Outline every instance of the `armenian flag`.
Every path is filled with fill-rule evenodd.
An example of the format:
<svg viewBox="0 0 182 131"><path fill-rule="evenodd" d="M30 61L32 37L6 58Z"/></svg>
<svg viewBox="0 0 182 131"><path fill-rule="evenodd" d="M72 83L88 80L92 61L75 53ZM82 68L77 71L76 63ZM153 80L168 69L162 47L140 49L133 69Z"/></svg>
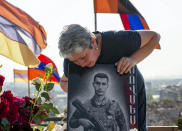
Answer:
<svg viewBox="0 0 182 131"><path fill-rule="evenodd" d="M40 54L42 50L46 48L47 44L46 43L46 33L44 29L41 25L25 12L4 0L0 0L0 55L2 55L20 64L31 67L35 67L39 65L39 61L37 58Z"/></svg>
<svg viewBox="0 0 182 131"><path fill-rule="evenodd" d="M18 83L16 82L21 83L19 82L23 83L27 83L28 81L28 71L26 70L20 70L14 69L14 83Z"/></svg>
<svg viewBox="0 0 182 131"><path fill-rule="evenodd" d="M94 12L97 13L116 13L120 14L121 19L125 30L140 30L144 29L149 30L149 27L146 21L142 15L141 14L129 0L94 0ZM160 49L160 45L159 44L155 47L158 49Z"/></svg>
<svg viewBox="0 0 182 131"><path fill-rule="evenodd" d="M48 63L52 63L54 69L56 69L51 77L51 82L56 82L54 83L58 84L60 83L60 79L58 71L56 66L52 60L46 56L42 54L38 57L38 58L40 62L39 66L37 67L39 68L29 68L28 70L29 80L31 80L35 78L40 76L40 75L44 74L44 71L45 67Z"/></svg>

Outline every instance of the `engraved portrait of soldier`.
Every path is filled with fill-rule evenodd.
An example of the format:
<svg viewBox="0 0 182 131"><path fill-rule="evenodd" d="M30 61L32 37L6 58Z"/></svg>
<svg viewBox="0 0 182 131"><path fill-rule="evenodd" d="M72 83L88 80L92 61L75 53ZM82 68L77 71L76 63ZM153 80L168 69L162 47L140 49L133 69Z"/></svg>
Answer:
<svg viewBox="0 0 182 131"><path fill-rule="evenodd" d="M85 99L82 103L79 97L75 98L72 102L72 104L75 108L75 110L72 114L69 120L69 125L73 130L80 127L83 127L82 130L87 131L127 131L127 126L123 111L118 101L111 97L108 97L107 94L108 89L111 88L109 84L109 78L107 74L102 72L100 72L93 75L93 76L91 84L92 89L94 90L94 94L90 95L92 96Z"/></svg>

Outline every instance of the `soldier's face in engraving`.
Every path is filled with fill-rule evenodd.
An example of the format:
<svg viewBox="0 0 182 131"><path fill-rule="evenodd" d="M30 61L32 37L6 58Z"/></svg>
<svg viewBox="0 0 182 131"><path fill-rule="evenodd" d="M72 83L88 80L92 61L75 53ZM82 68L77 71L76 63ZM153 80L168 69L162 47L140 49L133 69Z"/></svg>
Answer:
<svg viewBox="0 0 182 131"><path fill-rule="evenodd" d="M107 78L104 78L96 77L94 82L93 83L94 88L95 90L95 94L100 96L105 95L106 92L108 87L108 82Z"/></svg>

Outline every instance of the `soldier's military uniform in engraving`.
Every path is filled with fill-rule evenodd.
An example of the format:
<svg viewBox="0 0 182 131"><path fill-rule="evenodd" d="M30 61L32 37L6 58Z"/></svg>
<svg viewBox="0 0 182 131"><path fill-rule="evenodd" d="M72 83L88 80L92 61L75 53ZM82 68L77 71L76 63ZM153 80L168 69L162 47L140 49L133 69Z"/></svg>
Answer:
<svg viewBox="0 0 182 131"><path fill-rule="evenodd" d="M69 126L72 128L77 128L83 125L79 122L79 119L83 119L88 120L95 126L83 127L85 131L127 131L127 128L125 118L121 108L120 107L118 102L110 99L105 96L105 93L108 87L108 76L107 78L106 74L100 73L98 74L96 74L94 78L94 84L93 84L95 91L95 95L90 99L85 101L83 104L77 99L73 102L73 105L77 108L76 110L71 117L69 121Z"/></svg>

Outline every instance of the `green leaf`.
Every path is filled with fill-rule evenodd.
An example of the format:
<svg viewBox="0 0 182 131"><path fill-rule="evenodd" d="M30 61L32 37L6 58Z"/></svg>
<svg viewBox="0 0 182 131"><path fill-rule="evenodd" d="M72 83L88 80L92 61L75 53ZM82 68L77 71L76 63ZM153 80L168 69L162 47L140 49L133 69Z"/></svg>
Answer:
<svg viewBox="0 0 182 131"><path fill-rule="evenodd" d="M29 100L30 103L33 104L34 104L34 101L33 100Z"/></svg>
<svg viewBox="0 0 182 131"><path fill-rule="evenodd" d="M48 115L46 114L40 114L41 121L42 120L44 120L48 118Z"/></svg>
<svg viewBox="0 0 182 131"><path fill-rule="evenodd" d="M54 104L51 103L47 104L47 107L50 109L54 108L53 107L53 105Z"/></svg>
<svg viewBox="0 0 182 131"><path fill-rule="evenodd" d="M48 77L49 81L51 81L51 77L52 75L53 74L49 73L49 79Z"/></svg>
<svg viewBox="0 0 182 131"><path fill-rule="evenodd" d="M0 94L2 90L2 86L0 86Z"/></svg>
<svg viewBox="0 0 182 131"><path fill-rule="evenodd" d="M44 91L51 91L53 89L54 85L54 83L49 83L44 86Z"/></svg>
<svg viewBox="0 0 182 131"><path fill-rule="evenodd" d="M52 112L56 114L60 114L57 108L55 107L53 107L52 110Z"/></svg>
<svg viewBox="0 0 182 131"><path fill-rule="evenodd" d="M50 107L49 109L46 102L45 109L49 114L50 111Z"/></svg>
<svg viewBox="0 0 182 131"><path fill-rule="evenodd" d="M41 78L45 75L43 74L38 77Z"/></svg>
<svg viewBox="0 0 182 131"><path fill-rule="evenodd" d="M41 84L40 86L40 84L36 84L35 86L37 91L41 90L40 89Z"/></svg>
<svg viewBox="0 0 182 131"><path fill-rule="evenodd" d="M46 101L49 100L50 100L49 94L46 92L42 92L41 95L41 97L44 97Z"/></svg>
<svg viewBox="0 0 182 131"><path fill-rule="evenodd" d="M43 113L46 111L42 112L38 112L35 117L35 120L39 120L36 122L40 122L38 121L41 120L39 121L44 120L48 118L48 114L47 113Z"/></svg>
<svg viewBox="0 0 182 131"><path fill-rule="evenodd" d="M39 131L43 131L43 130L45 127L46 126L34 125L30 127L34 129L32 130L35 131L35 129L38 129Z"/></svg>
<svg viewBox="0 0 182 131"><path fill-rule="evenodd" d="M2 118L0 121L0 129L4 131L9 131L10 127L10 123L6 118Z"/></svg>
<svg viewBox="0 0 182 131"><path fill-rule="evenodd" d="M40 105L42 101L41 98L42 97L38 97L37 101L37 105Z"/></svg>
<svg viewBox="0 0 182 131"><path fill-rule="evenodd" d="M49 73L51 70L50 69L46 67L45 70L46 74L50 74Z"/></svg>
<svg viewBox="0 0 182 131"><path fill-rule="evenodd" d="M52 103L46 104L48 103L43 103L45 104L41 105L40 110L43 111L45 110L49 113L52 108L53 108L53 104Z"/></svg>
<svg viewBox="0 0 182 131"><path fill-rule="evenodd" d="M34 116L33 122L36 122L34 123L40 124L41 122L41 120L38 114L35 118Z"/></svg>
<svg viewBox="0 0 182 131"><path fill-rule="evenodd" d="M42 111L47 110L45 111L49 112L49 109L47 107L47 103L44 103L44 104L40 106L40 110Z"/></svg>
<svg viewBox="0 0 182 131"><path fill-rule="evenodd" d="M54 70L52 72L56 71L56 69L52 69Z"/></svg>

